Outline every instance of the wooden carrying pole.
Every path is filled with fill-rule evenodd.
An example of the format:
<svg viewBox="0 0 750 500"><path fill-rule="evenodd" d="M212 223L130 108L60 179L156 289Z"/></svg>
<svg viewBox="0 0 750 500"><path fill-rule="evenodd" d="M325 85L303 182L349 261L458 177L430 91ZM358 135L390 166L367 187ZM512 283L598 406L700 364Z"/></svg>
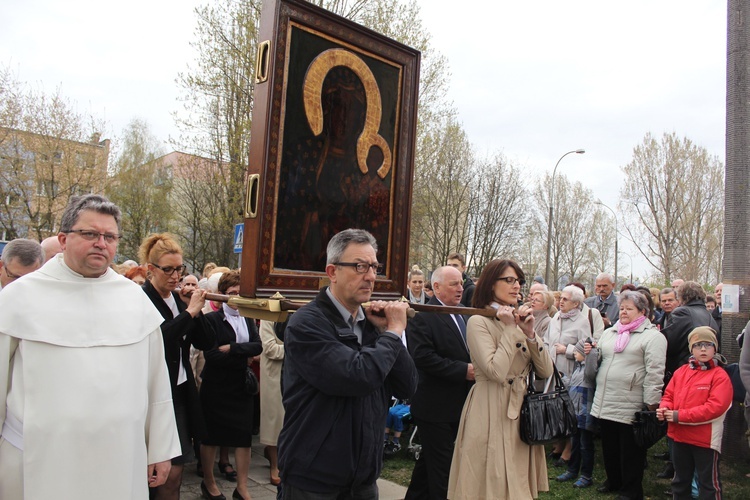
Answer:
<svg viewBox="0 0 750 500"><path fill-rule="evenodd" d="M478 315L488 317L494 317L497 312L493 309L474 308L464 307L442 306L410 303L410 309L408 313L411 318L417 312L427 312L445 314ZM259 301L258 307L266 308L261 302L278 302L280 311L294 311L304 306L308 302L295 301L284 299L277 299L272 297L268 299L248 299ZM242 302L249 300L239 296L233 296L211 293L206 293L205 299L217 302L231 303L236 301L239 306L246 305ZM364 303L363 305L366 309L370 303Z"/></svg>

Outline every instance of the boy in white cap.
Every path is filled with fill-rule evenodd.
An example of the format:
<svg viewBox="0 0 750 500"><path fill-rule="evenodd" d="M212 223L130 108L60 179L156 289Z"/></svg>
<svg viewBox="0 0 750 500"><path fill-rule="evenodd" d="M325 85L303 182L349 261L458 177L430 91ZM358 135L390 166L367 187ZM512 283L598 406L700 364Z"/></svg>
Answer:
<svg viewBox="0 0 750 500"><path fill-rule="evenodd" d="M657 411L657 418L668 421L668 435L673 441L673 460L675 472L672 484L674 499L690 499L693 474L697 472L700 498L721 498L721 484L719 474L719 460L725 414L731 405L733 390L729 377L720 366L724 361L723 357L715 351L717 342L715 331L711 327L704 326L693 329L687 338L691 353L688 363L677 370L668 385Z"/></svg>

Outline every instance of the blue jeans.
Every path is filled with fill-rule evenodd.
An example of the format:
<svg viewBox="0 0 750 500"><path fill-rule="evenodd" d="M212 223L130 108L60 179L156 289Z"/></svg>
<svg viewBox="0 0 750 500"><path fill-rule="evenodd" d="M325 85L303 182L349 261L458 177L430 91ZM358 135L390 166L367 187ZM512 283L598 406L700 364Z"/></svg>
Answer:
<svg viewBox="0 0 750 500"><path fill-rule="evenodd" d="M580 428L577 433L572 437L572 451L567 471L578 476L580 469L580 475L585 478L590 479L592 478L595 456L594 440L593 432Z"/></svg>

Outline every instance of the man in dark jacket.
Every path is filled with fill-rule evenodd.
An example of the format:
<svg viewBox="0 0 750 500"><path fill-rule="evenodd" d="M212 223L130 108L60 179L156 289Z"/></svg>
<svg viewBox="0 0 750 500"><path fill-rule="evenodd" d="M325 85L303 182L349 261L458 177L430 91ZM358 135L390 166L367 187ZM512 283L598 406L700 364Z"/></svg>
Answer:
<svg viewBox="0 0 750 500"><path fill-rule="evenodd" d="M334 236L328 243L326 273L332 284L320 292L315 300L292 315L285 332L285 360L283 376L285 417L278 444L283 498L337 498L376 499L378 495L376 483L382 469L383 437L388 406L392 395L402 399L410 398L416 389L417 379L416 369L401 340L406 324L407 303L374 301L366 311L360 305L370 300L377 273L381 268L376 259L377 244L373 236L365 230L348 229Z"/></svg>
<svg viewBox="0 0 750 500"><path fill-rule="evenodd" d="M447 497L448 481L455 442L464 403L474 379L474 371L466 341L466 322L462 315L430 314L421 313L417 315L408 327L408 345L419 374L419 386L411 402L411 412L419 429L420 441L422 445L422 457L416 462L405 500L434 499L443 499ZM463 290L461 272L449 265L433 271L432 284L435 294L428 304L434 305L459 306Z"/></svg>
<svg viewBox="0 0 750 500"><path fill-rule="evenodd" d="M708 326L717 331L718 326L705 306L706 294L700 284L692 281L687 281L678 288L677 292L680 305L671 314L669 323L662 331L668 342L666 365L666 372L673 373L681 366L687 363L691 354L689 349L687 340L690 332L698 326Z"/></svg>

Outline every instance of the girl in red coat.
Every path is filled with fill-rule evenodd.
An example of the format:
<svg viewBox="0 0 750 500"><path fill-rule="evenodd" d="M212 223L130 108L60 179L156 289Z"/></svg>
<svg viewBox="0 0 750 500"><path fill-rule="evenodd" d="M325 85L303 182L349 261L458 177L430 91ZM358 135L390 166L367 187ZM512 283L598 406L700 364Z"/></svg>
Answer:
<svg viewBox="0 0 750 500"><path fill-rule="evenodd" d="M692 355L688 363L677 370L668 385L657 411L657 418L668 421L668 436L675 441L672 454L675 472L672 482L672 490L675 499L690 499L693 474L697 473L700 499L722 499L721 484L719 474L719 460L725 414L731 405L733 391L730 379L724 370L720 368L722 357L716 353L716 335L712 328L704 326L695 328L687 337Z"/></svg>

